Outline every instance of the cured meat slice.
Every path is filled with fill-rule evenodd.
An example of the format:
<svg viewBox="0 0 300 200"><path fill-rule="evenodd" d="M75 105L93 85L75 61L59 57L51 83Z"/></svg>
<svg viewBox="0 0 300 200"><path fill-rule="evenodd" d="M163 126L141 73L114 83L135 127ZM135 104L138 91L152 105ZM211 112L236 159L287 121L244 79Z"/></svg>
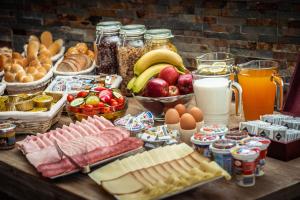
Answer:
<svg viewBox="0 0 300 200"><path fill-rule="evenodd" d="M37 144L40 148L45 148L47 146L43 141L41 138L37 137L35 139L37 140L35 140Z"/></svg>
<svg viewBox="0 0 300 200"><path fill-rule="evenodd" d="M70 132L63 130L65 129L57 128L56 131L62 134L69 140L75 139L76 137L72 134Z"/></svg>
<svg viewBox="0 0 300 200"><path fill-rule="evenodd" d="M76 135L77 136L79 136L76 138L79 138L85 135L86 134L81 134L81 131L77 131L76 129L71 126L69 126L68 129L69 132Z"/></svg>
<svg viewBox="0 0 300 200"><path fill-rule="evenodd" d="M83 119L81 123L85 124L91 128L91 130L92 128L94 132L98 134L99 134L100 131L101 133L100 129L98 129L93 123L86 121L88 120Z"/></svg>
<svg viewBox="0 0 300 200"><path fill-rule="evenodd" d="M81 136L88 136L89 135L87 131L81 127L76 124L71 123L70 126L70 127L74 129L78 132L79 132Z"/></svg>
<svg viewBox="0 0 300 200"><path fill-rule="evenodd" d="M41 149L38 145L37 143L32 140L28 140L30 141L27 141L21 144L20 146L25 154L33 152L38 151Z"/></svg>
<svg viewBox="0 0 300 200"><path fill-rule="evenodd" d="M118 134L122 135L123 138L126 138L130 136L130 133L126 130L122 128L118 127L109 127L104 130L105 133L114 132L118 132Z"/></svg>
<svg viewBox="0 0 300 200"><path fill-rule="evenodd" d="M115 126L111 123L113 122L111 122L105 118L101 116L102 117L100 117L96 115L94 115L94 119L100 121L102 123L103 123L106 128L109 127L113 127Z"/></svg>
<svg viewBox="0 0 300 200"><path fill-rule="evenodd" d="M94 124L98 129L102 131L106 128L104 124L98 120L95 119L89 116L87 120L88 121Z"/></svg>
<svg viewBox="0 0 300 200"><path fill-rule="evenodd" d="M63 143L66 142L70 141L64 136L66 134L64 134L66 130L63 130L62 133L61 133L57 131L52 131L54 132L53 137L57 139L59 141Z"/></svg>
<svg viewBox="0 0 300 200"><path fill-rule="evenodd" d="M69 129L71 128L65 125L64 124L62 128L64 131L68 131L70 134L74 135L75 138L81 137L82 135L76 131L77 132L72 132L72 129Z"/></svg>
<svg viewBox="0 0 300 200"><path fill-rule="evenodd" d="M41 140L42 138L43 142L47 145L45 146L50 146L55 144L50 140L49 139L47 136L39 133L37 135Z"/></svg>
<svg viewBox="0 0 300 200"><path fill-rule="evenodd" d="M84 129L88 132L89 135L96 135L97 133L87 125L83 123L77 121L76 124L77 125Z"/></svg>

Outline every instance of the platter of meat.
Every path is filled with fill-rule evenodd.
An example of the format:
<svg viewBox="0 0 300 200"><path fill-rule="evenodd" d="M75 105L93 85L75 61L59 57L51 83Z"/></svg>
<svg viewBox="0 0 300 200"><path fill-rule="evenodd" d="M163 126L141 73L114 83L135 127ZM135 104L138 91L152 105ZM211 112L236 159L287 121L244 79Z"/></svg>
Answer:
<svg viewBox="0 0 300 200"><path fill-rule="evenodd" d="M108 120L102 117L94 116L80 122L72 123L68 126L64 125L62 128L58 128L42 134L39 133L34 136L27 136L24 140L17 142L17 146L21 150L28 160L42 176L50 178L56 178L74 173L80 171L89 171L89 167L101 164L128 154L130 155L135 151L141 150L143 143L140 139L130 137L129 132L124 129L115 126Z"/></svg>

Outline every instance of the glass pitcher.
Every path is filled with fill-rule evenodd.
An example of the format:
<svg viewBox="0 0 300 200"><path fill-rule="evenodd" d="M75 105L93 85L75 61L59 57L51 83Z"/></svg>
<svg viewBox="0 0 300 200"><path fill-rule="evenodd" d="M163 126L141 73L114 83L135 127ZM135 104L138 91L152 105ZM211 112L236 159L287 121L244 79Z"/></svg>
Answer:
<svg viewBox="0 0 300 200"><path fill-rule="evenodd" d="M243 95L242 95L245 120L255 120L260 118L260 115L268 114L272 114L274 110L275 98L277 87L279 92L277 100L277 109L280 110L282 109L283 99L283 81L278 75L278 68L279 66L278 62L270 60L252 60L252 61L238 65L237 69L238 71L237 73L238 81L241 86L243 90Z"/></svg>
<svg viewBox="0 0 300 200"><path fill-rule="evenodd" d="M236 105L236 115L240 115L241 107L241 101L242 89L240 85L236 82L231 79L231 73L234 63L234 59L232 54L220 52L216 52L212 53L205 54L196 58L197 66L197 70L193 72L193 87L197 106L203 111L204 117L204 122L207 124L221 124L228 125L229 119L231 99L232 99L232 91L235 95Z"/></svg>

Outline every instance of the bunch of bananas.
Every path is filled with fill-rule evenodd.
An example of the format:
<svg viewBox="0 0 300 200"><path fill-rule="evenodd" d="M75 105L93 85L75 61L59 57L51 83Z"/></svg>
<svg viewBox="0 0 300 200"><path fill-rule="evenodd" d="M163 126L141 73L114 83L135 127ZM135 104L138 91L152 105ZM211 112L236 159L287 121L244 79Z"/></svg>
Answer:
<svg viewBox="0 0 300 200"><path fill-rule="evenodd" d="M186 70L186 68L184 67L182 58L177 53L167 49L158 49L147 52L146 54L145 54L135 63L134 68L134 72L135 76L130 80L126 88L130 90L134 93L139 93L146 85L149 80L153 77L159 74L161 70L162 70L166 67L172 65L176 67L179 73L183 74Z"/></svg>

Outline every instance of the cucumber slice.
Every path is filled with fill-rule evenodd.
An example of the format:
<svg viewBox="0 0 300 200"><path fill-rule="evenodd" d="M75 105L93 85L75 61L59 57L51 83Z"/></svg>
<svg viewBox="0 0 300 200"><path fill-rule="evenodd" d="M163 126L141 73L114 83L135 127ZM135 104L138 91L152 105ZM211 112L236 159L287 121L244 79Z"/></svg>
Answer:
<svg viewBox="0 0 300 200"><path fill-rule="evenodd" d="M73 100L70 104L72 107L76 107L84 103L84 98L77 98Z"/></svg>

